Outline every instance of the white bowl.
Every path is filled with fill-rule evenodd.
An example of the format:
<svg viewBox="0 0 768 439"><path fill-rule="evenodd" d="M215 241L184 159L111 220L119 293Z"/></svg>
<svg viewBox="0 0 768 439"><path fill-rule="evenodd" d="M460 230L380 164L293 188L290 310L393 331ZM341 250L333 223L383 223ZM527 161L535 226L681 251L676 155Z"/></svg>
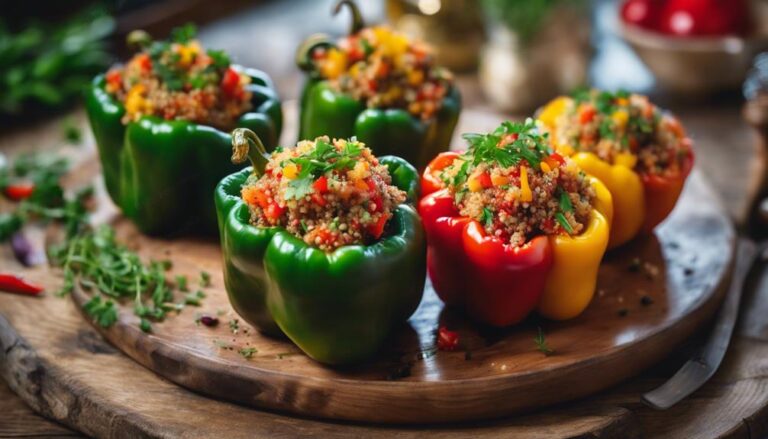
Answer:
<svg viewBox="0 0 768 439"><path fill-rule="evenodd" d="M760 52L768 49L768 32L765 31L767 21L764 8L760 8L762 13L754 14L759 18L756 31L753 36L745 37L728 36L724 37L673 37L627 24L620 20L620 31L622 36L652 72L660 86L667 91L690 94L695 93L707 93L724 90L739 88L751 66L753 58Z"/></svg>

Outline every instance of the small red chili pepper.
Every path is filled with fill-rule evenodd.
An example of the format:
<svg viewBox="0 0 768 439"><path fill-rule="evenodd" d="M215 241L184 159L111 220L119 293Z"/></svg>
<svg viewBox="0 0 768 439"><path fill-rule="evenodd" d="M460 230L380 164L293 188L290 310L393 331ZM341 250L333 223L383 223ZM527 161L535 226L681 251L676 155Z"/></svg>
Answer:
<svg viewBox="0 0 768 439"><path fill-rule="evenodd" d="M26 281L17 275L5 273L0 273L0 291L12 293L31 295L39 295L44 289L43 287Z"/></svg>
<svg viewBox="0 0 768 439"><path fill-rule="evenodd" d="M13 201L20 201L30 197L34 191L35 185L31 183L20 183L14 184L8 186L4 189L4 193L7 198Z"/></svg>
<svg viewBox="0 0 768 439"><path fill-rule="evenodd" d="M454 351L458 347L459 341L459 336L457 332L448 330L445 326L441 326L438 331L437 345L439 350L444 351Z"/></svg>

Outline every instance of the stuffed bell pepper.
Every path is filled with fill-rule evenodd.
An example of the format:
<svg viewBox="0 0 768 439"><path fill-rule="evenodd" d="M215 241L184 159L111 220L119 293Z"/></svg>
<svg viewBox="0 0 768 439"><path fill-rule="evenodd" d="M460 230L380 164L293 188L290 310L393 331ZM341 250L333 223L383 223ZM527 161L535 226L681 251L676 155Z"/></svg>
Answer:
<svg viewBox="0 0 768 439"><path fill-rule="evenodd" d="M308 355L320 362L335 365L363 361L378 350L395 327L405 322L415 310L422 297L426 273L425 261L426 245L420 218L410 203L415 199L419 181L416 169L402 159L390 156L377 159L364 144L354 139L332 141L325 137L299 142L295 148L278 149L270 155L266 154L257 136L248 130L238 129L233 134L234 162L251 159L252 167L226 177L217 187L216 200L223 254L225 282L231 304L243 318L263 332L274 335L283 333Z"/></svg>
<svg viewBox="0 0 768 439"><path fill-rule="evenodd" d="M584 310L593 296L600 262L607 246L612 212L611 195L598 180L583 173L573 161L554 152L531 119L523 123L505 122L492 133L464 135L470 146L466 153L446 152L436 157L425 170L422 179L422 198L418 207L426 229L428 245L428 272L437 293L446 304L463 308L475 319L494 326L504 326L520 322L534 309L547 318L559 320L573 318Z"/></svg>
<svg viewBox="0 0 768 439"><path fill-rule="evenodd" d="M673 116L660 110L644 96L623 92L611 93L603 91L591 90L577 92L573 96L556 98L539 112L539 118L559 153L570 156L586 172L600 179L612 193L614 205L614 219L611 230L610 247L618 246L632 239L641 231L649 233L672 212L693 165L692 143L678 120Z"/></svg>
<svg viewBox="0 0 768 439"><path fill-rule="evenodd" d="M115 67L95 79L86 96L86 109L98 148L107 191L115 203L144 233L160 235L186 230L215 234L216 226L213 192L219 180L238 169L227 158L231 140L228 132L235 127L246 127L257 133L270 148L275 146L281 130L282 118L280 103L269 78L263 72L234 66L224 51L203 49L194 38L194 29L188 26L174 31L170 41L152 41L146 33L137 30L129 35L129 43L139 47L140 51L124 65Z"/></svg>
<svg viewBox="0 0 768 439"><path fill-rule="evenodd" d="M418 41L413 41L385 26L365 27L355 4L349 0L342 0L337 4L336 12L346 4L353 14L353 23L349 35L337 41L322 35L311 36L297 51L297 65L309 75L301 99L300 129L299 138L309 139L324 135L340 138L356 137L379 155L395 155L403 158L421 170L433 156L448 148L460 111L460 96L448 71L435 65L433 54L426 45Z"/></svg>

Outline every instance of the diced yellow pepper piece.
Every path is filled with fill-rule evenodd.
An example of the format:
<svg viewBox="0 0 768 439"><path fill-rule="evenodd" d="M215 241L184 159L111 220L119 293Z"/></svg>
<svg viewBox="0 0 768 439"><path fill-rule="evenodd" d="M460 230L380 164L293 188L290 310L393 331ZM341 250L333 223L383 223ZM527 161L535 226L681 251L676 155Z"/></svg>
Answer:
<svg viewBox="0 0 768 439"><path fill-rule="evenodd" d="M473 175L468 179L467 184L468 189L472 192L478 192L482 190L482 185L477 177L478 176Z"/></svg>
<svg viewBox="0 0 768 439"><path fill-rule="evenodd" d="M551 172L552 169L551 168L545 161L541 161L543 162L540 162L540 167L543 172L547 173Z"/></svg>
<svg viewBox="0 0 768 439"><path fill-rule="evenodd" d="M345 53L335 48L329 49L325 59L320 65L320 69L323 76L330 79L334 79L341 75L346 68L347 61Z"/></svg>
<svg viewBox="0 0 768 439"><path fill-rule="evenodd" d="M492 184L495 186L502 186L508 184L509 180L506 176L500 175L492 175L491 178Z"/></svg>
<svg viewBox="0 0 768 439"><path fill-rule="evenodd" d="M291 163L283 167L282 173L284 178L291 180L296 178L298 174L298 169L296 165L292 163Z"/></svg>
<svg viewBox="0 0 768 439"><path fill-rule="evenodd" d="M532 202L532 192L529 186L528 177L527 166L521 166L520 171L520 186L521 184L520 191L521 195L520 200L523 202Z"/></svg>
<svg viewBox="0 0 768 439"><path fill-rule="evenodd" d="M629 114L624 110L617 110L612 114L612 118L614 122L619 128L623 130L626 126L629 118Z"/></svg>
<svg viewBox="0 0 768 439"><path fill-rule="evenodd" d="M145 89L144 85L140 84L137 84L130 89L127 94L125 104L125 108L127 113L132 114L142 112L146 106L146 100L143 96Z"/></svg>

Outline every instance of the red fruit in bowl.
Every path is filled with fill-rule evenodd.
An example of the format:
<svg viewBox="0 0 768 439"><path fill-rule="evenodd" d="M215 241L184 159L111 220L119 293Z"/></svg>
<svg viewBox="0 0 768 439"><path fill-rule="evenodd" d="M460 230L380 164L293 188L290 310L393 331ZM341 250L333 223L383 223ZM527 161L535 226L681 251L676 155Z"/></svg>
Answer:
<svg viewBox="0 0 768 439"><path fill-rule="evenodd" d="M627 0L622 4L621 11L621 18L625 23L653 30L657 29L661 11L663 4L663 0Z"/></svg>
<svg viewBox="0 0 768 439"><path fill-rule="evenodd" d="M679 36L708 36L739 35L749 32L749 0L669 0L662 9L659 21L659 30L664 33Z"/></svg>

